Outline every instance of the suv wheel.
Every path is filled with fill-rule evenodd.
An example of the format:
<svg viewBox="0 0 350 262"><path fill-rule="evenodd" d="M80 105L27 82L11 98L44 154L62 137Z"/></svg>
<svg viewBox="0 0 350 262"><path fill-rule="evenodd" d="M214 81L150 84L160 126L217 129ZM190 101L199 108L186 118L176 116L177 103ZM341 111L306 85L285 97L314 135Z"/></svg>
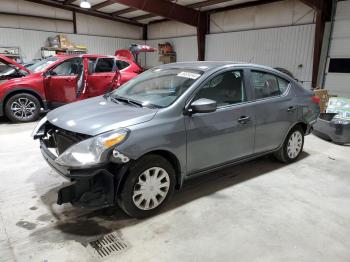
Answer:
<svg viewBox="0 0 350 262"><path fill-rule="evenodd" d="M175 184L175 172L173 167L165 158L155 155L148 155L138 160L134 166L130 168L129 173L123 186L119 199L119 205L129 216L137 218L142 218L150 216L156 213L169 199L174 192Z"/></svg>
<svg viewBox="0 0 350 262"><path fill-rule="evenodd" d="M275 157L282 162L286 163L290 163L296 161L300 155L303 149L304 141L304 134L303 130L300 126L296 126L290 131L285 140L282 147L275 153Z"/></svg>
<svg viewBox="0 0 350 262"><path fill-rule="evenodd" d="M11 96L7 101L5 105L5 113L8 118L13 122L28 122L35 121L39 118L41 105L39 100L34 96L30 94L25 93L22 93Z"/></svg>

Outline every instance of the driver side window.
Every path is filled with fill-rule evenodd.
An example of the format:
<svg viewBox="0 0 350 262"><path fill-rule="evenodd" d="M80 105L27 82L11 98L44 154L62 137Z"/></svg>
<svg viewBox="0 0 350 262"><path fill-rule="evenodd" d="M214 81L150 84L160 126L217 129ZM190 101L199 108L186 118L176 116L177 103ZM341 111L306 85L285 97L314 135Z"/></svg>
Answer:
<svg viewBox="0 0 350 262"><path fill-rule="evenodd" d="M52 70L53 74L53 75L62 76L71 76L78 75L82 69L83 65L82 64L82 59L80 58L74 58L65 61L60 64Z"/></svg>
<svg viewBox="0 0 350 262"><path fill-rule="evenodd" d="M243 78L243 72L240 70L231 70L233 71L228 71L218 75L213 78L202 87L196 95L195 100L202 98L210 99L216 101L218 107L243 102L245 101L245 94Z"/></svg>

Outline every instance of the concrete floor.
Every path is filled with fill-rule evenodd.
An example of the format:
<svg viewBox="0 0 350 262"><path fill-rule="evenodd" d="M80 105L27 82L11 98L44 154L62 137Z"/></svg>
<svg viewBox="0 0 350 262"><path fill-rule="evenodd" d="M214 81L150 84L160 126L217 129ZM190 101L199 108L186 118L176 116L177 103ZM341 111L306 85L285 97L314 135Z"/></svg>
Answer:
<svg viewBox="0 0 350 262"><path fill-rule="evenodd" d="M350 147L335 145L311 135L306 138L305 151L298 162L290 165L283 165L267 157L256 160L236 167L197 178L188 182L183 189L174 196L164 212L152 218L145 220L130 219L117 208L94 211L74 208L69 205L59 206L55 204L57 188L64 183L64 179L51 170L42 158L39 151L38 142L31 140L30 134L35 124L10 124L0 119L0 261L97 261L91 254L88 243L107 233L114 232L129 245L128 249L106 259L105 261L280 261L350 261Z"/></svg>

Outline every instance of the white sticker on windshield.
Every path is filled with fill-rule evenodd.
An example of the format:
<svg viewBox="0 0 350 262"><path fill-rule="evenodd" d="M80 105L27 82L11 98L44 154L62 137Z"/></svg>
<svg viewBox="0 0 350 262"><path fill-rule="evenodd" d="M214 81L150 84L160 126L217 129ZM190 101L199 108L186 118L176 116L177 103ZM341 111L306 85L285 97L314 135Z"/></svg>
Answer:
<svg viewBox="0 0 350 262"><path fill-rule="evenodd" d="M200 77L200 74L193 73L189 72L182 72L176 75L182 77L187 78L196 79Z"/></svg>

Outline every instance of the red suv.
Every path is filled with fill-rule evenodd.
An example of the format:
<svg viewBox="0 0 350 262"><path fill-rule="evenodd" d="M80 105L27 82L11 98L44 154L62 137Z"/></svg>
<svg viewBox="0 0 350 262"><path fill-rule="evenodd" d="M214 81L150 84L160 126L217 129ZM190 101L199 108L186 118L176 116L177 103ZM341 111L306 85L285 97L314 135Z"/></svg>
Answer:
<svg viewBox="0 0 350 262"><path fill-rule="evenodd" d="M38 120L41 108L47 110L68 103L104 94L104 93L116 88L141 73L144 69L132 60L125 57L118 56L84 55L69 56L65 55L59 55L48 58L38 62L28 67L27 68L4 56L0 56L0 116L5 115L12 121L17 122L28 122Z"/></svg>

